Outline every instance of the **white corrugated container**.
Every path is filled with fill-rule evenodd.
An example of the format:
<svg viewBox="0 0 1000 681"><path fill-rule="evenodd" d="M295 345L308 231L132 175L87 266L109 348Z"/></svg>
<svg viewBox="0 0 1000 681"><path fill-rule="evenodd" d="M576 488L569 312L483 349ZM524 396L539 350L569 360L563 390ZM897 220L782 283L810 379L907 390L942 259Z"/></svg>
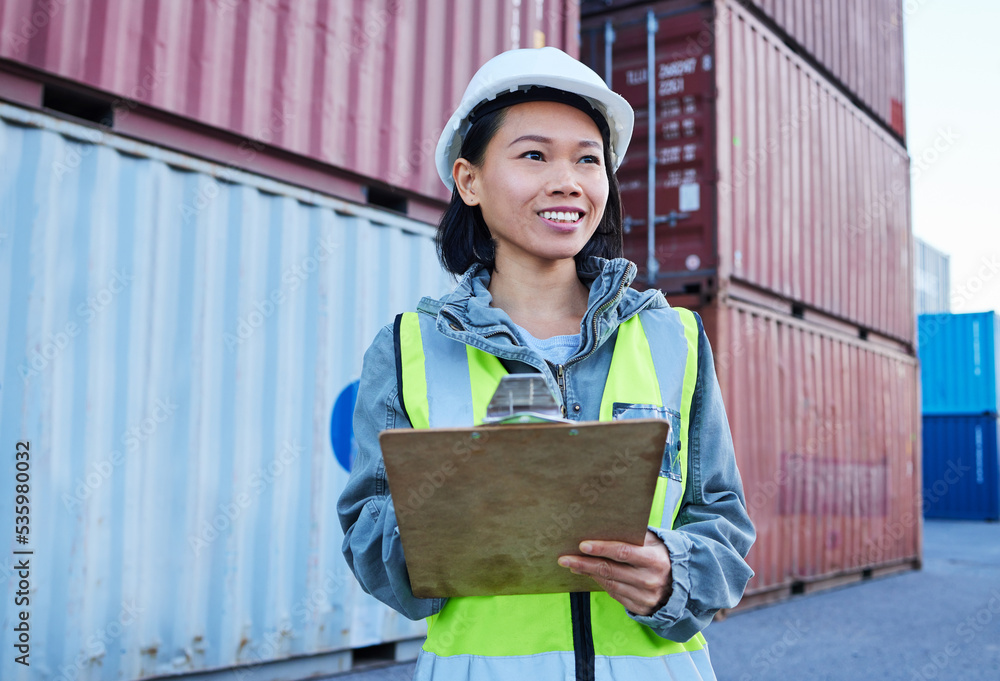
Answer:
<svg viewBox="0 0 1000 681"><path fill-rule="evenodd" d="M934 248L918 238L914 238L914 260L915 314L946 313L950 312L950 256Z"/></svg>
<svg viewBox="0 0 1000 681"><path fill-rule="evenodd" d="M443 293L453 282L438 265L430 226L0 103L0 349L2 366L0 526L11 533L0 559L0 679L126 680L246 665L253 678L269 678L267 661L326 661L299 670L334 672L349 664L351 648L422 637L425 625L408 621L362 592L342 557L336 501L348 475L331 454L330 416L337 395L359 376L363 350L396 312L413 308L420 293ZM12 551L32 549L30 578L31 668L14 661L17 577ZM14 454L17 441L30 441L30 544L14 545Z"/></svg>

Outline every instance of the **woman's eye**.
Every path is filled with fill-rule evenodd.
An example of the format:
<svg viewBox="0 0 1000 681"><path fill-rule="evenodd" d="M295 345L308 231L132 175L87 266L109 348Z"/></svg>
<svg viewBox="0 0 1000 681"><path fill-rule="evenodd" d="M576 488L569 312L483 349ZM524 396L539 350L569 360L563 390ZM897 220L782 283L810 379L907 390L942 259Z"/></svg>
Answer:
<svg viewBox="0 0 1000 681"><path fill-rule="evenodd" d="M588 155L581 158L580 162L587 163L600 164L600 159L596 156L592 155Z"/></svg>
<svg viewBox="0 0 1000 681"><path fill-rule="evenodd" d="M544 160L542 153L536 150L525 152L522 156L523 158L527 158L531 160L537 160L539 161Z"/></svg>

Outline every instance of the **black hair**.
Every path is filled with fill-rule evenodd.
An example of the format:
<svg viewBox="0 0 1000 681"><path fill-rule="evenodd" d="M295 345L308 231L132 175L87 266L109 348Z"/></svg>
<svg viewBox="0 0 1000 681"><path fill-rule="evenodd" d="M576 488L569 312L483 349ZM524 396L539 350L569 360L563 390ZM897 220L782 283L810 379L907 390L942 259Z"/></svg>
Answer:
<svg viewBox="0 0 1000 681"><path fill-rule="evenodd" d="M435 240L440 261L444 269L456 275L461 275L476 262L480 263L492 273L495 267L496 244L483 218L480 207L466 205L455 187L450 203L439 224ZM609 259L622 257L623 222L621 196L611 157L609 136L602 131L604 164L609 184L609 193L603 216L594 234L575 257L577 264L594 255ZM459 156L475 166L481 166L484 160L486 148L504 122L507 108L501 108L476 118L463 140Z"/></svg>

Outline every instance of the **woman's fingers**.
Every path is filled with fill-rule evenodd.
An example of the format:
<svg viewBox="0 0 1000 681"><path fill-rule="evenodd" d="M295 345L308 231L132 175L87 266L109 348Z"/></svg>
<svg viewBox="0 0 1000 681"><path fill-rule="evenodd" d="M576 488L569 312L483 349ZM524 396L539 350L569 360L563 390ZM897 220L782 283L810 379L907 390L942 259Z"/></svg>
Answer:
<svg viewBox="0 0 1000 681"><path fill-rule="evenodd" d="M632 565L596 557L580 556L565 556L560 559L559 564L569 568L575 573L590 576L609 589L614 588L606 586L611 583L618 583L649 591L659 591L663 585L662 578L658 572L648 568L638 568Z"/></svg>
<svg viewBox="0 0 1000 681"><path fill-rule="evenodd" d="M569 567L573 573L591 577L601 588L631 611L643 615L651 615L669 597L669 586L661 583L651 571L618 564L608 560L576 556L560 558L560 564Z"/></svg>
<svg viewBox="0 0 1000 681"><path fill-rule="evenodd" d="M669 567L669 554L661 540L653 533L647 529L642 547L622 542L591 540L584 541L580 545L580 550L586 554L599 557L608 558L617 562L642 567L655 567L664 563Z"/></svg>
<svg viewBox="0 0 1000 681"><path fill-rule="evenodd" d="M651 614L669 598L671 583L671 574L669 553L663 543L651 532L647 531L644 545L640 546L619 542L589 540L581 543L580 548L584 556L569 555L560 557L559 564L570 569L575 573L590 576L613 597L631 611L646 615Z"/></svg>

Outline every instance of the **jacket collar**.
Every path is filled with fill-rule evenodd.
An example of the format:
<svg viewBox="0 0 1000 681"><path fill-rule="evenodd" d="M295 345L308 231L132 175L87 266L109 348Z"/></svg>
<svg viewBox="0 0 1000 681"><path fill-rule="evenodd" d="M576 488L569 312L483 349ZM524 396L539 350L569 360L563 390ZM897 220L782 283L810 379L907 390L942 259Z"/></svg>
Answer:
<svg viewBox="0 0 1000 681"><path fill-rule="evenodd" d="M491 274L481 264L475 264L463 274L454 290L439 300L424 297L418 305L417 311L436 316L438 330L446 336L482 347L499 356L509 356L515 345L525 346L523 339L507 313L499 308L491 307L492 297L488 289ZM629 286L636 276L636 266L625 258L610 259L591 257L577 266L577 272L582 282L590 289L587 312L581 325L585 351L600 345L611 336L618 325L643 309L649 308L670 307L659 290L636 291Z"/></svg>

